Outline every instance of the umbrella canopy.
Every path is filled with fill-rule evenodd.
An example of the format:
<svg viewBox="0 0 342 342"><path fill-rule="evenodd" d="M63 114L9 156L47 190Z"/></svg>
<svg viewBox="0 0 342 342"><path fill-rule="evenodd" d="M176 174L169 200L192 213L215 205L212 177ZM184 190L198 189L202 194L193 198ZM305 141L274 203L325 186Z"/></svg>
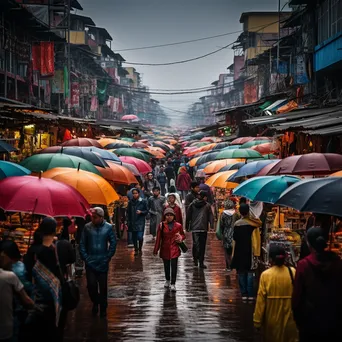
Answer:
<svg viewBox="0 0 342 342"><path fill-rule="evenodd" d="M227 159L223 160L218 160L214 161L211 163L206 167L205 166L204 172L207 174L213 174L219 172L219 170L228 165L231 165L236 164L237 160L235 159ZM240 161L239 159L238 161Z"/></svg>
<svg viewBox="0 0 342 342"><path fill-rule="evenodd" d="M100 143L102 147L104 147L110 144L114 144L119 143L125 144L127 146L131 146L131 143L122 141L122 140L110 138L101 138L101 139L97 141Z"/></svg>
<svg viewBox="0 0 342 342"><path fill-rule="evenodd" d="M138 182L134 175L133 175L131 171L123 166L113 162L108 162L109 167L107 168L98 168L99 171L103 177L103 178L116 184L123 184L127 185L132 184L137 184Z"/></svg>
<svg viewBox="0 0 342 342"><path fill-rule="evenodd" d="M197 147L197 148L205 146L211 144L210 142L195 142L191 144L190 143L190 147Z"/></svg>
<svg viewBox="0 0 342 342"><path fill-rule="evenodd" d="M217 137L205 137L200 140L202 141L207 141L212 142L212 143L221 141L221 139Z"/></svg>
<svg viewBox="0 0 342 342"><path fill-rule="evenodd" d="M211 164L213 162L209 162L202 164L198 166L197 170L204 170L207 166Z"/></svg>
<svg viewBox="0 0 342 342"><path fill-rule="evenodd" d="M300 178L293 176L265 176L263 177L256 177L248 180L244 182L234 189L233 194L240 196L245 197L253 201L259 201L274 204L278 200L280 196L287 188L300 181Z"/></svg>
<svg viewBox="0 0 342 342"><path fill-rule="evenodd" d="M246 143L250 141L257 140L270 140L273 138L267 137L241 137L236 139L231 142L231 145L241 145Z"/></svg>
<svg viewBox="0 0 342 342"><path fill-rule="evenodd" d="M189 166L191 167L195 167L197 162L200 158L201 157L197 157L192 159L189 161Z"/></svg>
<svg viewBox="0 0 342 342"><path fill-rule="evenodd" d="M63 146L92 146L100 148L102 148L102 146L98 141L94 139L84 138L75 138L77 139L72 139L64 142L62 145Z"/></svg>
<svg viewBox="0 0 342 342"><path fill-rule="evenodd" d="M139 118L135 115L125 115L120 119L123 121L127 121L138 120Z"/></svg>
<svg viewBox="0 0 342 342"><path fill-rule="evenodd" d="M137 141L133 138L125 137L121 138L118 140L125 141L131 143L133 143Z"/></svg>
<svg viewBox="0 0 342 342"><path fill-rule="evenodd" d="M238 187L238 183L230 182L226 181L232 175L238 171L236 170L232 170L230 171L220 172L213 175L207 179L206 184L210 186L215 187L227 189L234 189L237 185Z"/></svg>
<svg viewBox="0 0 342 342"><path fill-rule="evenodd" d="M81 149L89 150L102 158L102 159L112 161L120 162L120 159L113 153L109 151L102 149L101 149L94 147L81 147Z"/></svg>
<svg viewBox="0 0 342 342"><path fill-rule="evenodd" d="M221 151L228 150L238 149L241 148L242 145L230 145L232 146L228 146L222 149L221 150Z"/></svg>
<svg viewBox="0 0 342 342"><path fill-rule="evenodd" d="M202 152L210 151L217 146L217 143L213 143L206 145L199 148L199 151Z"/></svg>
<svg viewBox="0 0 342 342"><path fill-rule="evenodd" d="M43 173L43 177L51 179L72 186L76 190L86 199L88 203L92 204L103 205L108 205L113 202L119 199L119 197L111 185L102 177L97 175L90 172L69 168L55 168L50 170Z"/></svg>
<svg viewBox="0 0 342 342"><path fill-rule="evenodd" d="M277 156L273 154L264 154L263 157L263 159L278 159L278 156Z"/></svg>
<svg viewBox="0 0 342 342"><path fill-rule="evenodd" d="M342 191L342 178L338 177L327 177L323 178L302 180L285 191L282 194L276 203L278 205L290 207L298 210L302 212L310 212L338 216L342 216L342 199L341 195Z"/></svg>
<svg viewBox="0 0 342 342"><path fill-rule="evenodd" d="M215 150L220 150L229 146L230 146L230 142L219 142L221 143L217 143L217 145L212 149Z"/></svg>
<svg viewBox="0 0 342 342"><path fill-rule="evenodd" d="M31 176L24 176L20 177L10 177L0 181L0 207L6 211L12 212L35 213L33 214L55 217L70 217L75 216L80 217L84 217L89 209L89 205L85 198L73 188L68 185L49 179Z"/></svg>
<svg viewBox="0 0 342 342"><path fill-rule="evenodd" d="M153 146L162 148L165 152L168 152L172 149L169 146L163 143L159 142L153 142L151 143L152 145Z"/></svg>
<svg viewBox="0 0 342 342"><path fill-rule="evenodd" d="M259 177L260 176L264 176L268 175L268 173L276 164L277 163L278 163L282 160L276 159L275 158L274 163L271 163L263 167L263 168L255 175Z"/></svg>
<svg viewBox="0 0 342 342"><path fill-rule="evenodd" d="M254 161L250 163L246 164L239 169L237 173L232 176L232 177L228 180L237 182L240 178L253 176L255 175L266 166L270 164L274 164L274 160L262 160L258 161Z"/></svg>
<svg viewBox="0 0 342 342"><path fill-rule="evenodd" d="M127 169L136 177L141 176L141 173L139 171L134 165L123 162L121 162L120 165L121 165Z"/></svg>
<svg viewBox="0 0 342 342"><path fill-rule="evenodd" d="M146 161L144 162L149 162L151 158L147 151L142 152L141 150L130 148L122 148L115 150L115 154L119 156L128 156L137 158ZM147 153L144 153L145 152Z"/></svg>
<svg viewBox="0 0 342 342"><path fill-rule="evenodd" d="M114 142L116 143L111 143L105 146L105 149L109 150L114 149L125 148L129 148L130 146L131 145L124 143L126 142Z"/></svg>
<svg viewBox="0 0 342 342"><path fill-rule="evenodd" d="M243 166L247 164L244 162L237 162L239 163L231 164L227 165L218 170L217 172L221 172L233 170L238 170Z"/></svg>
<svg viewBox="0 0 342 342"><path fill-rule="evenodd" d="M0 140L0 153L6 153L15 152L18 150L15 148L11 145L2 140Z"/></svg>
<svg viewBox="0 0 342 342"><path fill-rule="evenodd" d="M120 159L121 161L135 166L141 174L145 174L149 172L152 172L152 168L151 167L148 163L143 160L134 157L126 156L121 156Z"/></svg>
<svg viewBox="0 0 342 342"><path fill-rule="evenodd" d="M219 160L222 159L234 159L238 158L241 159L262 158L262 156L259 152L251 150L252 149L237 149L233 150L224 150L218 153L215 159Z"/></svg>
<svg viewBox="0 0 342 342"><path fill-rule="evenodd" d="M200 157L199 158L196 162L196 166L200 165L204 163L206 163L210 161L214 161L216 157L219 153L220 152L211 152L213 153L206 154Z"/></svg>
<svg viewBox="0 0 342 342"><path fill-rule="evenodd" d="M268 173L268 175L288 174L303 175L319 175L330 174L334 172L338 171L342 169L342 155L338 154L326 153L327 154L319 153L309 153L311 154L300 155L288 157L283 159L272 168Z"/></svg>
<svg viewBox="0 0 342 342"><path fill-rule="evenodd" d="M277 145L274 143L262 143L264 144L259 144L255 146L251 147L251 149L256 151L264 155L269 154L272 152L278 151L277 150Z"/></svg>
<svg viewBox="0 0 342 342"><path fill-rule="evenodd" d="M134 148L149 148L149 145L146 144L141 142L134 142L132 146Z"/></svg>
<svg viewBox="0 0 342 342"><path fill-rule="evenodd" d="M31 171L25 168L20 165L11 162L5 161L0 161L0 180L8 177L19 176L23 176L31 174Z"/></svg>
<svg viewBox="0 0 342 342"><path fill-rule="evenodd" d="M265 144L265 140L251 140L245 143L240 146L241 149L248 148L252 148L250 147L256 146L261 144Z"/></svg>
<svg viewBox="0 0 342 342"><path fill-rule="evenodd" d="M74 147L52 146L54 147L49 147L44 149L39 153L57 153L56 148L59 148L58 154L59 153L80 157L88 161L94 165L95 166L104 167L108 167L107 163L99 156L91 151L90 150L86 150L78 147Z"/></svg>
<svg viewBox="0 0 342 342"><path fill-rule="evenodd" d="M59 153L55 154L48 153L44 154L37 154L27 158L21 162L21 165L34 172L46 171L53 168L60 167L80 168L80 169L94 173L100 175L99 171L95 167L95 166L88 161L84 159L74 156Z"/></svg>

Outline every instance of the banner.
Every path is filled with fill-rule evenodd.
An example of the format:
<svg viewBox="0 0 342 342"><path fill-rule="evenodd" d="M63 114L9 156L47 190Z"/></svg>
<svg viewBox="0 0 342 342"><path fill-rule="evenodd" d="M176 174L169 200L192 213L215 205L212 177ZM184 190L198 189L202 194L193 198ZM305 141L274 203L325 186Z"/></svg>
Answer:
<svg viewBox="0 0 342 342"><path fill-rule="evenodd" d="M57 94L64 94L64 71L62 70L56 70L55 73L55 75L52 80L52 93Z"/></svg>
<svg viewBox="0 0 342 342"><path fill-rule="evenodd" d="M54 42L40 42L32 45L32 49L33 71L39 71L41 77L49 77L54 76L55 72L54 48Z"/></svg>
<svg viewBox="0 0 342 342"><path fill-rule="evenodd" d="M79 107L80 105L80 92L79 83L77 82L72 82L71 85L71 107Z"/></svg>

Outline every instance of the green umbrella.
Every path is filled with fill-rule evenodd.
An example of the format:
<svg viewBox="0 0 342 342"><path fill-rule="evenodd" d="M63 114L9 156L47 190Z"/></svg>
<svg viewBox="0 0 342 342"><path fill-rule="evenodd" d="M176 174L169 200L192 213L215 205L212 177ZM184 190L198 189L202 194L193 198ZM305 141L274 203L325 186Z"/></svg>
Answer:
<svg viewBox="0 0 342 342"><path fill-rule="evenodd" d="M118 156L128 156L133 157L149 162L151 158L151 156L147 151L143 152L140 150L132 148L121 148L115 150L115 154Z"/></svg>
<svg viewBox="0 0 342 342"><path fill-rule="evenodd" d="M27 158L19 164L25 167L33 172L37 172L44 171L54 168L58 167L79 168L83 170L91 172L101 176L100 172L96 169L94 165L88 161L82 158L71 155L64 154L58 153L48 153L44 154L37 154Z"/></svg>
<svg viewBox="0 0 342 342"><path fill-rule="evenodd" d="M216 160L225 159L240 159L238 158L244 159L259 158L263 158L261 154L259 152L249 149L235 149L231 150L224 150L219 153L215 158Z"/></svg>
<svg viewBox="0 0 342 342"><path fill-rule="evenodd" d="M262 158L267 159L278 159L278 157L276 155L272 154L267 154L262 156L264 157Z"/></svg>
<svg viewBox="0 0 342 342"><path fill-rule="evenodd" d="M264 144L265 144L265 140L253 140L248 142L247 142L240 146L241 149L250 148L257 145Z"/></svg>
<svg viewBox="0 0 342 342"><path fill-rule="evenodd" d="M118 139L120 140L130 142L136 142L136 140L132 138L129 138L126 137Z"/></svg>

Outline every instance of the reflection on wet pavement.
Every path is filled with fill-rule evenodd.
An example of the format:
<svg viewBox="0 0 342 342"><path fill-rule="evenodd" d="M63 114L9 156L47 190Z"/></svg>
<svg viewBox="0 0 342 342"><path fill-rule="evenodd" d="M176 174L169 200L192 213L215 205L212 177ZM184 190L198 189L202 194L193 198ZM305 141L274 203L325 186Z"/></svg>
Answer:
<svg viewBox="0 0 342 342"><path fill-rule="evenodd" d="M206 261L208 269L203 271L193 266L191 255L191 249L180 257L176 294L164 289L163 263L159 257L154 257L152 253L153 244L147 235L142 257L134 258L132 249L128 249L125 241L119 242L117 252L110 266L109 283L109 303L107 320L91 316L92 305L87 295L85 279L82 280L82 296L80 306L73 312L69 313L68 324L65 337L65 341L203 341L253 341L253 330L252 317L254 305L246 303L242 303L239 294L235 272L227 273L224 269L225 264L221 243L216 239L215 234L209 234ZM187 244L191 248L191 234L187 235Z"/></svg>

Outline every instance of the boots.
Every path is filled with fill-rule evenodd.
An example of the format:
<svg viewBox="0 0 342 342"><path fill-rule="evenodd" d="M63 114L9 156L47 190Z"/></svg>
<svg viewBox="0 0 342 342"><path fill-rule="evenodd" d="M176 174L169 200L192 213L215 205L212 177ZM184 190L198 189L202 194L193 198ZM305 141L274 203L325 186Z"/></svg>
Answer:
<svg viewBox="0 0 342 342"><path fill-rule="evenodd" d="M142 254L143 240L139 241L138 240L139 249L139 253Z"/></svg>

